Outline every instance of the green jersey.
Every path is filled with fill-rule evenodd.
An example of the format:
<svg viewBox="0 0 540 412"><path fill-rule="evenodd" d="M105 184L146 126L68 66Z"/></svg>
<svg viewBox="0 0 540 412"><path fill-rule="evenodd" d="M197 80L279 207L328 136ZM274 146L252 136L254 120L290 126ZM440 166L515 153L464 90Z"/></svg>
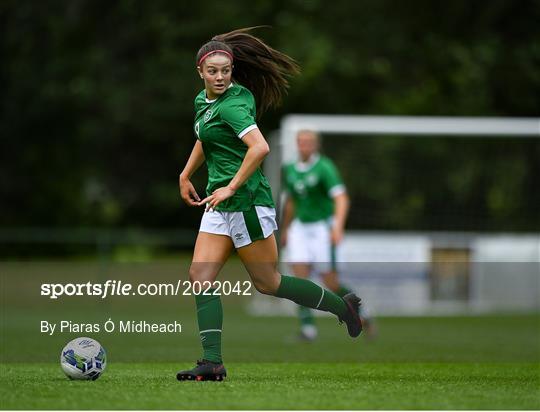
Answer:
<svg viewBox="0 0 540 412"><path fill-rule="evenodd" d="M295 217L305 223L325 220L332 216L334 212L334 202L333 198L337 195L345 192L345 187L335 166L331 160L324 156L315 155L308 163L293 163L285 165L283 171L284 186L295 206Z"/></svg>
<svg viewBox="0 0 540 412"><path fill-rule="evenodd" d="M208 196L218 188L227 186L239 169L243 161L248 148L242 140L243 136L257 127L255 120L256 114L255 100L251 92L246 88L240 85L231 83L230 87L216 99L212 100L207 99L205 90L201 91L195 99L195 121L194 128L197 138L201 141L208 169L208 184L206 190ZM270 185L259 167L233 196L220 204L216 209L223 211L248 211L253 205L274 207Z"/></svg>

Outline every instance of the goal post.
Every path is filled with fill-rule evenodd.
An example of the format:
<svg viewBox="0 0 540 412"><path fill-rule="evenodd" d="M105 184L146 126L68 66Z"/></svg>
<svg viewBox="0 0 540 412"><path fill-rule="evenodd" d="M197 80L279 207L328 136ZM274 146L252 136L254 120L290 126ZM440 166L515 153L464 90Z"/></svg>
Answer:
<svg viewBox="0 0 540 412"><path fill-rule="evenodd" d="M307 129L322 133L328 133L358 136L356 137L379 135L395 135L403 137L469 137L473 138L492 137L540 138L540 118L482 117L420 116L391 116L351 115L297 114L291 114L283 117L280 129L272 134L269 140L271 149L271 153L264 166L265 173L268 178L273 189L275 202L279 205L281 189L281 168L283 164L293 161L297 158L296 135L300 130Z"/></svg>
<svg viewBox="0 0 540 412"><path fill-rule="evenodd" d="M502 243L496 239L500 234L465 233L462 237L452 233L348 231L343 242L345 259L350 265L340 274L380 314L412 314L468 312L472 310L487 311L512 309L540 310L540 292L525 296L523 292L538 284L538 270L540 259L540 234L517 235ZM540 138L540 118L410 116L325 115L290 114L281 120L281 128L270 137L271 154L265 163L265 172L270 181L278 208L281 203L281 168L284 163L294 161L297 157L296 136L298 131L306 129L324 134L343 135L353 139L365 136L426 137L494 138L499 137L524 138ZM453 248L465 253L452 271L470 284L465 301L448 299L443 302L434 300L433 285L433 271L441 269L447 272L447 255L435 252L439 250L445 252ZM494 241L497 245L502 261L512 261L518 255L523 264L512 266L521 274L513 273L514 281L509 283L496 281L500 287L493 283L495 276L485 275L494 271L493 261L484 265L483 258L491 249ZM258 296L251 308L253 314L295 314L292 306L282 302L278 304L271 300L266 301L264 296ZM519 244L521 249L524 244L533 251L524 258L514 246ZM504 302L498 298L502 291L513 296L511 301ZM521 308L504 306L512 301L521 301ZM522 285L514 291L509 290L509 285ZM504 274L498 273L499 280L504 279ZM496 266L504 272L507 268Z"/></svg>
<svg viewBox="0 0 540 412"><path fill-rule="evenodd" d="M403 136L431 136L435 135L461 137L467 136L476 137L501 137L505 136L520 137L540 137L540 118L469 117L413 116L381 116L347 115L316 115L293 114L285 116L282 120L279 135L280 150L283 162L295 160L297 152L295 140L296 133L304 128L324 133L367 135L393 134Z"/></svg>

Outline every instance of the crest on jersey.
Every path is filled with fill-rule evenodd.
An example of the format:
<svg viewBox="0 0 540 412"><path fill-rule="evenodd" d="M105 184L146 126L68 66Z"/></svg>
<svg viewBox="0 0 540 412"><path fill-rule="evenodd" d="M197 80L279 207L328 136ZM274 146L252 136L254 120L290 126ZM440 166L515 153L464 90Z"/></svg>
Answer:
<svg viewBox="0 0 540 412"><path fill-rule="evenodd" d="M304 183L301 181L297 181L296 183L295 181L294 187L295 191L300 195L304 195L306 191L306 187Z"/></svg>
<svg viewBox="0 0 540 412"><path fill-rule="evenodd" d="M204 121L205 123L209 121L213 113L213 111L209 109L209 110L206 111L204 117Z"/></svg>
<svg viewBox="0 0 540 412"><path fill-rule="evenodd" d="M318 182L318 178L317 175L313 174L309 174L306 178L306 181L307 185L311 186L315 186Z"/></svg>

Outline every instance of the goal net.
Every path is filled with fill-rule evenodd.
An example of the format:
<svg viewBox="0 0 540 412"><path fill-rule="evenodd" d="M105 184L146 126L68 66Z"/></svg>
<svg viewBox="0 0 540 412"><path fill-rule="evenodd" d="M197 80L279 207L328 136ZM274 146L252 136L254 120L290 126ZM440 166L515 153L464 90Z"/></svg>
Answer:
<svg viewBox="0 0 540 412"><path fill-rule="evenodd" d="M495 204L507 202L513 195L513 180L508 177L525 173L520 162L537 151L540 143L540 118L433 117L324 115L290 115L282 118L281 129L270 140L271 154L265 165L265 172L270 180L277 203L281 203L280 172L283 163L294 161L297 156L296 133L305 129L316 131L322 136L322 152L333 160L342 174L351 198L351 207L343 249L344 262L340 269L340 278L361 295L366 305L377 313L397 314L453 313L473 310L540 309L538 278L540 243L538 228L518 216L504 219L486 215L482 197L487 195L474 185L494 183L489 201ZM296 314L295 305L258 295L250 311L261 315ZM529 193L531 203L540 204L540 194ZM498 261L489 254L498 243ZM283 273L291 273L286 264L282 264ZM286 262L286 248L279 253ZM512 282L504 273L514 272ZM513 265L511 269L501 266L509 262ZM503 232L505 241L497 243ZM512 232L527 232L523 236Z"/></svg>

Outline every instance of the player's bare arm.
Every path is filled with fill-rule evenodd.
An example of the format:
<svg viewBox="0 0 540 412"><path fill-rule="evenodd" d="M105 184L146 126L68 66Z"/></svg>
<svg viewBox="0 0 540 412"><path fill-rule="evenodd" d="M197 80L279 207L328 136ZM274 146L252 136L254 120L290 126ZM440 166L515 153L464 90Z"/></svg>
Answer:
<svg viewBox="0 0 540 412"><path fill-rule="evenodd" d="M339 194L334 197L334 222L331 235L333 244L339 244L342 240L350 203L349 197L346 192L342 192L344 193Z"/></svg>
<svg viewBox="0 0 540 412"><path fill-rule="evenodd" d="M291 197L289 195L285 202L283 215L282 228L280 235L280 239L282 247L286 246L287 242L288 229L294 217L294 203Z"/></svg>
<svg viewBox="0 0 540 412"><path fill-rule="evenodd" d="M200 198L193 185L190 179L195 172L204 162L205 158L201 142L197 140L193 148L190 156L182 172L179 176L179 188L181 197L185 203L191 206L198 206Z"/></svg>
<svg viewBox="0 0 540 412"><path fill-rule="evenodd" d="M208 208L214 209L223 201L234 195L234 194L247 180L257 169L270 151L269 147L261 132L256 128L245 135L242 140L248 147L245 157L238 171L228 185L217 189L209 196L198 203L198 205L207 205Z"/></svg>

